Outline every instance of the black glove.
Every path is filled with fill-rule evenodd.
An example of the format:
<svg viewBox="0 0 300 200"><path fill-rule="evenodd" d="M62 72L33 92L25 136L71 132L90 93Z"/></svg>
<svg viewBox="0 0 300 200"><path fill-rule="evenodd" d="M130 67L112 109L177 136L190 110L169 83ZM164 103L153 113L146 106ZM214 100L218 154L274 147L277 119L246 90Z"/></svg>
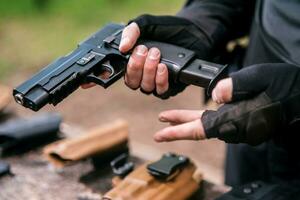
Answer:
<svg viewBox="0 0 300 200"><path fill-rule="evenodd" d="M196 53L198 57L203 59L210 60L212 54L211 49L210 42L209 38L205 34L205 32L188 20L180 17L172 16L162 16L142 15L128 23L136 22L140 29L141 37L172 44L186 48L192 50ZM185 89L186 85L179 83L175 83L171 80L169 80L169 90L162 95L157 95L155 92L154 95L164 99L177 94Z"/></svg>
<svg viewBox="0 0 300 200"><path fill-rule="evenodd" d="M300 68L294 65L286 64L261 64L251 66L243 69L230 75L233 81L233 91L232 102L221 107L216 111L207 111L203 113L202 120L207 138L216 137L229 143L247 143L252 145L256 145L273 138L275 142L289 146L293 141L298 142L300 126Z"/></svg>
<svg viewBox="0 0 300 200"><path fill-rule="evenodd" d="M200 58L204 59L208 59L211 57L211 53L210 49L211 47L208 35L202 30L189 20L181 17L173 16L160 16L146 15L142 15L131 21L137 23L140 29L141 34L140 36L145 38L177 45L194 51Z"/></svg>

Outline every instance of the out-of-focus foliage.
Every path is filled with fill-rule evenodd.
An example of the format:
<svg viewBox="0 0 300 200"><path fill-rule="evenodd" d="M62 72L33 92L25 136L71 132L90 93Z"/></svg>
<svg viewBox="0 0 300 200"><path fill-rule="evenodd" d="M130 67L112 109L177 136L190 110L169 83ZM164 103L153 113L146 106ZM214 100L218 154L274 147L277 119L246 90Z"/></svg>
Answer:
<svg viewBox="0 0 300 200"><path fill-rule="evenodd" d="M18 70L30 70L43 67L57 57L65 54L75 48L77 42L82 40L89 35L97 30L106 23L113 22L121 22L125 23L130 19L135 17L143 13L162 14L175 14L183 4L183 0L154 0L150 1L128 0L0 0L0 79L12 72Z"/></svg>

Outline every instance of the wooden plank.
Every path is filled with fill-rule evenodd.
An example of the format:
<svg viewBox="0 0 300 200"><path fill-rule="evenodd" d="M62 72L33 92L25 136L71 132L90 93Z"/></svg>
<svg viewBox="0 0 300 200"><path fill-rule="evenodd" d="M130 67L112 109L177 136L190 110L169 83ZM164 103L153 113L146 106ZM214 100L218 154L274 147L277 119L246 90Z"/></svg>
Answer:
<svg viewBox="0 0 300 200"><path fill-rule="evenodd" d="M101 195L111 189L111 180L113 176L109 167L103 167L95 171L90 161L88 160L83 161L72 166L69 166L59 171L55 171L41 155L41 150L37 150L26 154L3 159L7 162L11 164L12 172L16 175L12 176L7 176L0 178L0 200L22 200L26 199L31 200L58 200L65 199L96 200L101 199ZM194 198L196 199L211 200L223 193L228 189L222 186L217 186L204 182L203 184L202 191ZM136 163L142 163L143 161L138 158L134 158Z"/></svg>
<svg viewBox="0 0 300 200"><path fill-rule="evenodd" d="M69 200L73 199L86 200L100 200L105 193L112 189L111 181L113 176L109 165L104 165L94 169L91 160L83 160L75 164L58 170L51 166L42 154L42 150L38 149L21 155L17 155L5 158L1 158L11 165L12 172L15 176L6 176L0 178L0 199L3 200L59 200L64 199ZM221 194L227 191L229 187L219 186L203 181L201 184L202 187L192 199L199 200L210 200L214 199ZM134 156L130 159L138 166L146 162L143 158ZM204 174L205 178L205 171L201 170Z"/></svg>

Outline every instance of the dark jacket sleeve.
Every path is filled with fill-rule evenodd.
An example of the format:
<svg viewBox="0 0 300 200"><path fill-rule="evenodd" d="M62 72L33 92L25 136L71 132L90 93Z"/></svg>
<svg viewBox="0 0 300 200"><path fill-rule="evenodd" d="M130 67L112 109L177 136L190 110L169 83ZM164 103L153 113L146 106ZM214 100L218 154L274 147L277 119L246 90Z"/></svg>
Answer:
<svg viewBox="0 0 300 200"><path fill-rule="evenodd" d="M254 14L255 6L255 0L188 0L183 8L177 15L181 17L185 18L191 21L199 28L203 31L207 38L207 41L212 48L212 51L215 52L220 49L224 49L225 45L228 41L242 36L248 34Z"/></svg>

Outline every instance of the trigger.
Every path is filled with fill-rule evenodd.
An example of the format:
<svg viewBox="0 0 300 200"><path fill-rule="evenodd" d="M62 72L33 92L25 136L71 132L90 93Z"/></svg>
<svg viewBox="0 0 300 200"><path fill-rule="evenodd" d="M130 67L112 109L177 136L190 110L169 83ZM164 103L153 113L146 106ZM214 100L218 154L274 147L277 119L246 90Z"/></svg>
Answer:
<svg viewBox="0 0 300 200"><path fill-rule="evenodd" d="M107 61L103 63L100 69L100 72L98 76L103 79L107 79L111 77L114 73L115 74L114 68L112 66L109 61Z"/></svg>
<svg viewBox="0 0 300 200"><path fill-rule="evenodd" d="M87 76L85 81L88 82L92 82L97 84L105 88L109 86L112 78L114 76L115 72L114 68L111 65L109 61L107 61L102 64L101 63L101 67L97 67L97 70L96 70L91 74Z"/></svg>

